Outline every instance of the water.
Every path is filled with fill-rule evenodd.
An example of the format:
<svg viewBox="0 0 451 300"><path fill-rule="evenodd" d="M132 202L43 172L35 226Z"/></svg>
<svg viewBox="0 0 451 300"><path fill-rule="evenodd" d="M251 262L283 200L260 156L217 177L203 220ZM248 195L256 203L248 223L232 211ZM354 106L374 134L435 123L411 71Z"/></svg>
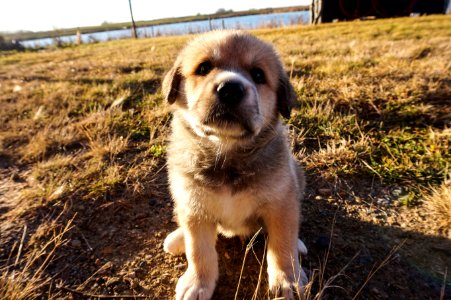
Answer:
<svg viewBox="0 0 451 300"><path fill-rule="evenodd" d="M309 20L309 11L299 11L297 12L278 13L222 18L208 20L177 23L151 26L137 28L137 33L139 37L151 37L165 35L181 35L185 34L206 32L212 29L252 29L264 27L282 27L297 24L307 23ZM81 34L82 43L98 42L126 38L131 38L131 29L122 29L86 34ZM43 39L25 40L20 42L23 46L29 48L44 47L52 45L57 41L53 38L41 38ZM70 35L68 36L63 36L59 38L60 42L64 44L69 43L75 43L76 39L76 35Z"/></svg>

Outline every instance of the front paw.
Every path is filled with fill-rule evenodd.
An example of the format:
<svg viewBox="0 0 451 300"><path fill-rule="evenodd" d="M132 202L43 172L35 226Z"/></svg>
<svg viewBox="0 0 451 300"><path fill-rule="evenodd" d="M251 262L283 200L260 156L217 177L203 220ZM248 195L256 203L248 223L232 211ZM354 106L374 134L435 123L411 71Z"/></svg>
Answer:
<svg viewBox="0 0 451 300"><path fill-rule="evenodd" d="M176 290L176 300L206 300L211 299L215 287L216 281L216 276L212 276L212 278L200 278L197 273L189 269L179 278L177 283Z"/></svg>
<svg viewBox="0 0 451 300"><path fill-rule="evenodd" d="M307 283L308 279L304 271L301 268L299 272L291 280L286 274L281 271L275 272L271 272L274 274L270 274L269 282L270 292L272 298L283 299L302 299L303 288Z"/></svg>

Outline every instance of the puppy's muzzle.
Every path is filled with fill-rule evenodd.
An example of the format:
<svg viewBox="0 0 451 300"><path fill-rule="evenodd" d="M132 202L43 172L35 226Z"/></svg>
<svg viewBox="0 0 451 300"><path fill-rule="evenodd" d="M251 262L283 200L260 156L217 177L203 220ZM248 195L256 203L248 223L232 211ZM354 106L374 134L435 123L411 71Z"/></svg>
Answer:
<svg viewBox="0 0 451 300"><path fill-rule="evenodd" d="M236 105L240 104L246 95L246 91L244 85L240 81L234 80L230 80L228 81L224 81L219 84L216 90L218 99L222 104L227 105Z"/></svg>
<svg viewBox="0 0 451 300"><path fill-rule="evenodd" d="M234 135L242 137L252 135L255 130L253 122L254 118L254 113L253 106L249 104L252 90L248 84L238 75L227 72L223 76L213 87L213 92L215 98L201 122L204 125L215 128L215 133L221 132L227 135ZM209 130L205 133L208 135Z"/></svg>

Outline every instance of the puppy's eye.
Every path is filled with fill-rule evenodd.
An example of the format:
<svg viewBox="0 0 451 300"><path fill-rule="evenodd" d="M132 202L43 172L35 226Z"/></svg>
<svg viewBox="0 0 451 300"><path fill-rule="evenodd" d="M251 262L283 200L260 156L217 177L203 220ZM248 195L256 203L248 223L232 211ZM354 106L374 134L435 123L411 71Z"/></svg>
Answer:
<svg viewBox="0 0 451 300"><path fill-rule="evenodd" d="M213 68L213 66L211 62L209 61L204 61L206 62L202 62L197 68L195 72L196 74L197 75L202 76L206 76Z"/></svg>
<svg viewBox="0 0 451 300"><path fill-rule="evenodd" d="M262 69L255 67L250 70L250 74L253 80L256 84L265 84L266 82L266 80L264 72Z"/></svg>

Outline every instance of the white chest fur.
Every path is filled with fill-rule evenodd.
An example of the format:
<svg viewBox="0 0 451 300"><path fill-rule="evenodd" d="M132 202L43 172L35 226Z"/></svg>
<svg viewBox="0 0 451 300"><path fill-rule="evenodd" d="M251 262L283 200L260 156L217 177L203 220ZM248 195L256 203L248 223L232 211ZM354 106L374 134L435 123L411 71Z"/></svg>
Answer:
<svg viewBox="0 0 451 300"><path fill-rule="evenodd" d="M191 215L197 215L200 219L204 219L215 222L218 226L218 231L226 236L243 235L249 235L254 228L249 228L249 223L258 218L258 209L261 204L259 199L254 194L247 190L236 193L232 193L231 189L225 187L213 190L200 187L193 187L188 180L181 175L176 174L172 174L171 185L172 194L176 199L176 209L179 216L184 214L184 212L190 212Z"/></svg>

